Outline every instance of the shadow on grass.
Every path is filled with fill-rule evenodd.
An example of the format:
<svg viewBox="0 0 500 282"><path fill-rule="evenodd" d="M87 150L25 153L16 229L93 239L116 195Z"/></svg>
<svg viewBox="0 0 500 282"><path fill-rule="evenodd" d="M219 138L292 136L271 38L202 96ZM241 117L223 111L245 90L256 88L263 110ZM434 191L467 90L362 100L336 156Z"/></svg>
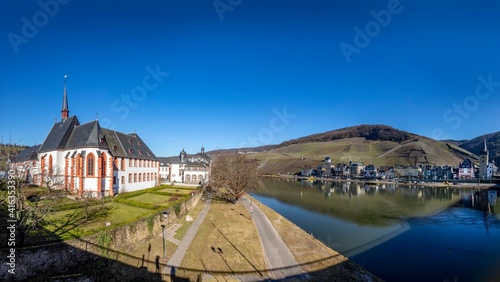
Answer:
<svg viewBox="0 0 500 282"><path fill-rule="evenodd" d="M279 272L298 267L295 265L271 269L255 269L251 271L240 271L233 269L229 271L215 271L208 269L202 260L203 269L199 269L179 267L175 267L175 275L171 275L170 270L172 266L162 262L158 257L149 259L144 257L134 256L108 248L103 248L96 244L80 239L74 239L80 243L81 247L77 248L62 242L24 248L16 250L20 257L37 250L42 250L52 257L65 257L64 264L59 264L48 260L42 264L23 266L29 269L27 278L19 276L19 280L45 281L49 280L68 281L78 281L74 279L92 279L89 281L170 281L199 281L205 275L217 277L234 277L251 281L275 281L271 278L263 275L266 271ZM288 277L277 279L281 280L338 281L381 281L359 266L349 261L343 261L316 271L307 273L306 275ZM302 268L318 264L331 264L330 260L342 256L338 254L298 265ZM136 267L122 262L126 258L141 262L140 266ZM101 248L107 255L97 255L88 251L93 248ZM227 241L239 252L239 251L216 226L214 226ZM219 253L222 257L223 249L213 247L213 251ZM7 280L12 278L0 276L0 280ZM253 266L243 254L241 255ZM2 248L2 252L7 250Z"/></svg>
<svg viewBox="0 0 500 282"><path fill-rule="evenodd" d="M261 277L263 276L262 272L258 270L252 262L235 246L225 235L213 222L212 224L213 226L221 235L239 254L243 257ZM222 254L222 251L219 247L218 250L216 252L220 254L222 258L221 252ZM227 265L227 263L224 258L224 262L225 261ZM229 269L231 269L230 267ZM228 266L229 268L229 265Z"/></svg>
<svg viewBox="0 0 500 282"><path fill-rule="evenodd" d="M72 238L79 237L77 229L79 227L81 228L83 224L92 222L92 221L106 217L111 209L111 207L106 206L104 207L91 207L87 210L83 209L78 209L69 214L65 215L62 222L52 222L49 224L55 227L52 231L53 234L59 238L63 239L66 238Z"/></svg>
<svg viewBox="0 0 500 282"><path fill-rule="evenodd" d="M249 217L244 214L237 211L232 208L230 209L233 211L234 211L241 216L242 216L247 219L250 220L251 220L251 217Z"/></svg>

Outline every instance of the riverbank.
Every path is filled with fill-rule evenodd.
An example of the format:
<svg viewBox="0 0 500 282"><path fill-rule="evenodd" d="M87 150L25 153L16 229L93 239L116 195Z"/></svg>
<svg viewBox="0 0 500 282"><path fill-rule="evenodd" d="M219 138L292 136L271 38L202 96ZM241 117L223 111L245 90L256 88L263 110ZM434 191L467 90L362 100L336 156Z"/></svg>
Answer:
<svg viewBox="0 0 500 282"><path fill-rule="evenodd" d="M273 272L287 271L290 266L274 269L269 269L266 256L260 242L260 238L250 212L244 205L243 199L234 204L218 201L213 201L203 222L199 227L192 241L180 266L176 268L176 277L188 281L196 281L200 279L204 281L264 281L272 277ZM253 198L254 212L259 209L267 218L284 242L301 268L306 272L309 277L308 281L383 281L368 271L326 246L318 240L268 207ZM162 255L162 235L160 234L149 242L145 242L141 247L130 252L131 257L136 258L128 263L134 266L142 266L152 273L158 267L153 260L144 259L145 255L151 258ZM199 216L201 202L190 215L195 219ZM167 238L173 236L181 241L185 239L183 234L167 234ZM176 247L169 245L166 257L170 258ZM185 229L184 224L191 224L179 219L180 230ZM162 281L170 281L170 276L164 273L162 277ZM159 268L167 266L161 260ZM291 281L302 281L301 277Z"/></svg>
<svg viewBox="0 0 500 282"><path fill-rule="evenodd" d="M290 250L301 267L307 272L310 277L310 281L384 281L371 273L361 266L351 261L346 257L325 245L311 234L309 234L299 227L259 201L254 198L252 203L257 206L265 215L282 238Z"/></svg>
<svg viewBox="0 0 500 282"><path fill-rule="evenodd" d="M430 182L410 183L379 180L353 179L335 179L331 178L311 177L296 176L290 175L263 175L263 177L272 178L280 178L292 180L305 180L310 181L311 179L314 181L335 182L346 183L357 183L369 185L394 185L411 187L412 186L434 187L439 188L456 188L479 189L488 189L498 187L498 184L487 183L467 183L455 182L451 183L441 182Z"/></svg>

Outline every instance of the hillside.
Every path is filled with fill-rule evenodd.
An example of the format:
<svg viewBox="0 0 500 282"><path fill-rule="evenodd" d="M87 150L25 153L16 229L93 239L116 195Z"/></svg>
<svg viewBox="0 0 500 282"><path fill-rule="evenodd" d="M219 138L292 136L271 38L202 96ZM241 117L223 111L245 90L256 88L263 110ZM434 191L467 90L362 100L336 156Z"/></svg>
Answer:
<svg viewBox="0 0 500 282"><path fill-rule="evenodd" d="M251 153L268 151L277 147L277 145L264 145L262 146L246 148L241 148L225 149L221 149L209 151L206 153L211 156L214 156L222 154L239 153Z"/></svg>
<svg viewBox="0 0 500 282"><path fill-rule="evenodd" d="M471 140L463 141L458 141L458 146L477 155L478 155L480 151L484 145L484 140L486 140L487 146L489 153L490 161L494 160L497 165L500 164L500 132L496 132L477 137Z"/></svg>
<svg viewBox="0 0 500 282"><path fill-rule="evenodd" d="M360 125L358 126L348 127L317 134L315 134L284 142L278 145L279 147L283 147L295 144L318 142L325 142L343 139L361 137L367 140L375 140L384 141L403 142L419 136L417 135L403 131L384 125Z"/></svg>
<svg viewBox="0 0 500 282"><path fill-rule="evenodd" d="M14 158L17 154L27 148L28 146L17 145L9 144L1 144L0 142L0 171L7 170L8 170L7 160L10 159Z"/></svg>
<svg viewBox="0 0 500 282"><path fill-rule="evenodd" d="M466 157L477 160L476 156L450 142L447 143L399 130L383 125L361 125L303 137L281 143L278 147L264 152L253 153L252 157L260 162L262 171L267 174L292 174L300 171L302 167L310 166L314 167L322 162L325 157L331 157L333 163L362 162L366 165L373 164L377 166L398 164L407 165L427 164L436 165L458 165Z"/></svg>

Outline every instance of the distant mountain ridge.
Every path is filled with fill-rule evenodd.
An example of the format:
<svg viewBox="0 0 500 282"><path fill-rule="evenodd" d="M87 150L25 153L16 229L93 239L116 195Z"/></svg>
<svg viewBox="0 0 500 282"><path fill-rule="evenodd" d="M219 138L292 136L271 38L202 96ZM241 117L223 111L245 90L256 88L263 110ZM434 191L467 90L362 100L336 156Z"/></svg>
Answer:
<svg viewBox="0 0 500 282"><path fill-rule="evenodd" d="M314 167L322 162L325 157L330 157L333 163L363 162L364 164L387 165L393 165L397 164L406 165L428 164L433 165L449 165L456 166L465 158L470 158L474 163L478 163L478 155L483 146L483 140L486 139L491 161L494 160L496 164L500 164L500 132L488 134L469 140L436 140L416 134L394 128L390 126L378 124L373 125L363 124L358 126L353 126L310 135L286 141L276 145L270 145L248 148L217 150L209 153L215 154L231 152L237 152L252 153L252 158L259 160L261 169L265 173L271 174L284 173L294 173L305 167Z"/></svg>
<svg viewBox="0 0 500 282"><path fill-rule="evenodd" d="M371 125L363 124L363 125L348 127L311 135L286 141L278 145L278 147L283 147L296 144L315 142L327 142L341 139L361 137L367 140L372 140L387 141L400 142L409 140L418 136L418 135L396 129L386 125Z"/></svg>
<svg viewBox="0 0 500 282"><path fill-rule="evenodd" d="M470 140L466 140L456 141L458 146L474 154L479 155L479 153L483 148L484 144L484 140L486 140L487 147L489 154L490 161L495 161L497 167L500 163L500 132L495 132L480 136Z"/></svg>
<svg viewBox="0 0 500 282"><path fill-rule="evenodd" d="M458 165L465 157L477 162L477 156L464 149L459 147L453 142L443 142L381 124L371 125L363 124L363 125L348 127L302 137L283 142L278 145L272 145L253 148L219 150L215 153L230 152L241 152L252 153L251 157L259 161L262 172L268 174L289 174L298 172L305 167L315 167L323 162L326 157L330 157L333 163L361 162L365 164L373 164L378 167L384 165L416 165L420 164L439 165Z"/></svg>

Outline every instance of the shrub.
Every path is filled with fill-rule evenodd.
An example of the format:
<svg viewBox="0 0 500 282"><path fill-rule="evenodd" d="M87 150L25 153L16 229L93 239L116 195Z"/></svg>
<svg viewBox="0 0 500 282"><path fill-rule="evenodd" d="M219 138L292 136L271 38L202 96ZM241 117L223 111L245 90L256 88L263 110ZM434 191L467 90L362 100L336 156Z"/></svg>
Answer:
<svg viewBox="0 0 500 282"><path fill-rule="evenodd" d="M151 236L153 235L154 221L155 219L154 215L150 215L152 216L149 216L146 220L148 232L150 235Z"/></svg>

